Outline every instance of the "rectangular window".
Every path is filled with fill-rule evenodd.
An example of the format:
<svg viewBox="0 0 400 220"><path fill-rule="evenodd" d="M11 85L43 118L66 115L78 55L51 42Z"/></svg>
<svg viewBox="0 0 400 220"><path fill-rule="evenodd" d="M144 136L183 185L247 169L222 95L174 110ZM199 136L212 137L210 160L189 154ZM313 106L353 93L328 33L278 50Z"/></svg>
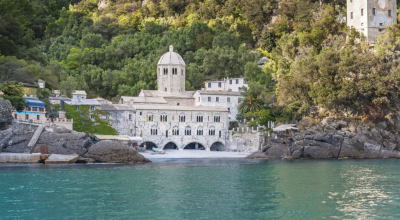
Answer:
<svg viewBox="0 0 400 220"><path fill-rule="evenodd" d="M211 83L208 83L208 88L212 87L211 86Z"/></svg>
<svg viewBox="0 0 400 220"><path fill-rule="evenodd" d="M79 111L79 106L76 106L76 110Z"/></svg>
<svg viewBox="0 0 400 220"><path fill-rule="evenodd" d="M372 10L372 14L375 15L376 15L376 8L373 8Z"/></svg>
<svg viewBox="0 0 400 220"><path fill-rule="evenodd" d="M200 97L198 97L198 102L200 102Z"/></svg>
<svg viewBox="0 0 400 220"><path fill-rule="evenodd" d="M142 115L142 112L141 112L138 114Z"/></svg>
<svg viewBox="0 0 400 220"><path fill-rule="evenodd" d="M236 79L236 84L239 84L239 79Z"/></svg>
<svg viewBox="0 0 400 220"><path fill-rule="evenodd" d="M363 16L363 9L361 9L361 16Z"/></svg>
<svg viewBox="0 0 400 220"><path fill-rule="evenodd" d="M219 102L219 97L216 97L216 102Z"/></svg>
<svg viewBox="0 0 400 220"><path fill-rule="evenodd" d="M220 89L222 85L221 82L218 82L218 86Z"/></svg>
<svg viewBox="0 0 400 220"><path fill-rule="evenodd" d="M29 107L27 107L26 106L25 111L31 111L31 108Z"/></svg>
<svg viewBox="0 0 400 220"><path fill-rule="evenodd" d="M241 92L241 88L238 88L238 92Z"/></svg>
<svg viewBox="0 0 400 220"><path fill-rule="evenodd" d="M41 112L44 112L44 108L39 108L40 113Z"/></svg>
<svg viewBox="0 0 400 220"><path fill-rule="evenodd" d="M37 115L37 120L40 120L40 115Z"/></svg>
<svg viewBox="0 0 400 220"><path fill-rule="evenodd" d="M109 114L106 114L106 119L109 120L110 116L109 118Z"/></svg>
<svg viewBox="0 0 400 220"><path fill-rule="evenodd" d="M388 10L388 16L391 17L392 16L391 11L392 10Z"/></svg>
<svg viewBox="0 0 400 220"><path fill-rule="evenodd" d="M232 84L232 80L229 80L229 84Z"/></svg>
<svg viewBox="0 0 400 220"><path fill-rule="evenodd" d="M379 23L379 26L383 26L383 23Z"/></svg>
<svg viewBox="0 0 400 220"><path fill-rule="evenodd" d="M247 84L247 80L244 79L243 82L245 84Z"/></svg>
<svg viewBox="0 0 400 220"><path fill-rule="evenodd" d="M26 121L27 120L29 120L29 115L27 113L25 116Z"/></svg>
<svg viewBox="0 0 400 220"><path fill-rule="evenodd" d="M38 108L36 107L34 107L33 106L32 111L38 111Z"/></svg>
<svg viewBox="0 0 400 220"><path fill-rule="evenodd" d="M230 102L230 97L227 97L227 102Z"/></svg>
<svg viewBox="0 0 400 220"><path fill-rule="evenodd" d="M93 110L91 111L95 110L95 107L94 106L90 106L90 110Z"/></svg>
<svg viewBox="0 0 400 220"><path fill-rule="evenodd" d="M208 102L211 102L211 97L208 97Z"/></svg>
<svg viewBox="0 0 400 220"><path fill-rule="evenodd" d="M350 18L353 19L353 12L350 13Z"/></svg>
<svg viewBox="0 0 400 220"><path fill-rule="evenodd" d="M17 118L17 114L14 115L15 120L17 120L18 116Z"/></svg>
<svg viewBox="0 0 400 220"><path fill-rule="evenodd" d="M232 92L232 89L227 90L230 92Z"/></svg>
<svg viewBox="0 0 400 220"><path fill-rule="evenodd" d="M95 119L94 115L90 115L90 119L92 120L96 120Z"/></svg>
<svg viewBox="0 0 400 220"><path fill-rule="evenodd" d="M130 133L133 134L133 129L130 129Z"/></svg>
<svg viewBox="0 0 400 220"><path fill-rule="evenodd" d="M220 132L219 130L219 138L221 138L222 134L221 130Z"/></svg>
<svg viewBox="0 0 400 220"><path fill-rule="evenodd" d="M129 114L129 121L132 121L132 114Z"/></svg>
<svg viewBox="0 0 400 220"><path fill-rule="evenodd" d="M220 122L220 116L214 116L214 122Z"/></svg>
<svg viewBox="0 0 400 220"><path fill-rule="evenodd" d="M229 113L230 113L230 108L227 108Z"/></svg>

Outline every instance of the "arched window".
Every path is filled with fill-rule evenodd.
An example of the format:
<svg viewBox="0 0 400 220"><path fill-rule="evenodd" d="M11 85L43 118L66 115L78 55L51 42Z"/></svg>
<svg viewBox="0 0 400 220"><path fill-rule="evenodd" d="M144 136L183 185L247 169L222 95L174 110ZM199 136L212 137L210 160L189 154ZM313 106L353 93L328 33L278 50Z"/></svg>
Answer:
<svg viewBox="0 0 400 220"><path fill-rule="evenodd" d="M179 130L178 126L174 126L172 130L172 135L179 135Z"/></svg>
<svg viewBox="0 0 400 220"><path fill-rule="evenodd" d="M203 134L203 127L198 127L197 130L197 134L198 136L202 136Z"/></svg>
<svg viewBox="0 0 400 220"><path fill-rule="evenodd" d="M167 114L166 113L162 113L160 116L160 122L167 122Z"/></svg>
<svg viewBox="0 0 400 220"><path fill-rule="evenodd" d="M185 122L185 118L186 120L185 114L181 113L179 116L179 122Z"/></svg>
<svg viewBox="0 0 400 220"><path fill-rule="evenodd" d="M220 116L214 116L214 122L220 122Z"/></svg>
<svg viewBox="0 0 400 220"><path fill-rule="evenodd" d="M191 129L188 125L185 129L185 135L191 135Z"/></svg>
<svg viewBox="0 0 400 220"><path fill-rule="evenodd" d="M178 73L177 68L172 68L172 73L173 75L177 75L177 71Z"/></svg>
<svg viewBox="0 0 400 220"><path fill-rule="evenodd" d="M148 121L153 121L153 115L146 115L147 122Z"/></svg>
<svg viewBox="0 0 400 220"><path fill-rule="evenodd" d="M215 134L215 127L213 126L211 126L209 130L209 135L214 136Z"/></svg>
<svg viewBox="0 0 400 220"><path fill-rule="evenodd" d="M157 127L156 126L152 126L151 130L150 134L151 132L151 135L157 135L158 131L157 133Z"/></svg>
<svg viewBox="0 0 400 220"><path fill-rule="evenodd" d="M198 115L197 117L196 115L196 121L199 122L203 122L203 116L202 115Z"/></svg>

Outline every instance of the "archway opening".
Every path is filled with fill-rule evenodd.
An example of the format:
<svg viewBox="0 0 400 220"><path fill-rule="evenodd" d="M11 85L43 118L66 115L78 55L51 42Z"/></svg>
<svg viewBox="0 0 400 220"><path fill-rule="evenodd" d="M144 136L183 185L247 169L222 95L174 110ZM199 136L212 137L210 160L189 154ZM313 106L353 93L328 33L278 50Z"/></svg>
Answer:
<svg viewBox="0 0 400 220"><path fill-rule="evenodd" d="M143 148L144 146L146 150L152 150L153 146L155 148L159 147L157 145L152 142L144 142L139 146Z"/></svg>
<svg viewBox="0 0 400 220"><path fill-rule="evenodd" d="M191 143L185 146L184 150L205 150L205 148L202 144L195 142L193 143Z"/></svg>
<svg viewBox="0 0 400 220"><path fill-rule="evenodd" d="M167 143L164 147L164 150L178 150L178 148L176 144L172 142Z"/></svg>
<svg viewBox="0 0 400 220"><path fill-rule="evenodd" d="M220 142L216 142L212 144L210 150L211 151L224 151L226 150L224 144L223 144Z"/></svg>

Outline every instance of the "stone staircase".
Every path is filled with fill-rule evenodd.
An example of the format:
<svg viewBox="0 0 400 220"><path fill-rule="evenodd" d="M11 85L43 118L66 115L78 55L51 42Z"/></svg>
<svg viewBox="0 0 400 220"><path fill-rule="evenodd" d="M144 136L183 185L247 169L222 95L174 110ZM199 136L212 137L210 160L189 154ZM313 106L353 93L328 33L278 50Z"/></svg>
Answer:
<svg viewBox="0 0 400 220"><path fill-rule="evenodd" d="M37 128L32 137L27 146L24 150L23 153L30 154L32 149L33 149L33 148L38 140L45 126L46 125L40 124Z"/></svg>

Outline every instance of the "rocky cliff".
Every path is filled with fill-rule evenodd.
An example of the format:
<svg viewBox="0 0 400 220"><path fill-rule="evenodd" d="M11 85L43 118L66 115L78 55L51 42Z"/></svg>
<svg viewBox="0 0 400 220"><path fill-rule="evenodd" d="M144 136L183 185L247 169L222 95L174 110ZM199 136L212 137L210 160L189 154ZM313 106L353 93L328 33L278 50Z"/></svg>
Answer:
<svg viewBox="0 0 400 220"><path fill-rule="evenodd" d="M126 146L123 146L118 143L112 142L104 142L102 141L97 144L93 145L92 141L85 133L72 131L60 126L53 125L49 127L46 127L40 136L36 144L31 151L33 153L40 153L40 146L45 145L48 147L48 153L53 154L72 155L77 154L81 156L82 161L90 161L108 163L139 163L150 162L135 150ZM32 126L16 123L9 128L3 131L0 131L0 152L11 153L23 153L32 137L37 126Z"/></svg>
<svg viewBox="0 0 400 220"><path fill-rule="evenodd" d="M283 140L275 141L269 141L263 148L262 152L257 152L249 156L249 158L275 158L290 157L294 159L307 158L324 159L371 158L400 158L400 135L389 131L385 123L377 124L368 124L352 121L333 119L328 118L320 123L307 127L303 129L293 137L293 141Z"/></svg>

